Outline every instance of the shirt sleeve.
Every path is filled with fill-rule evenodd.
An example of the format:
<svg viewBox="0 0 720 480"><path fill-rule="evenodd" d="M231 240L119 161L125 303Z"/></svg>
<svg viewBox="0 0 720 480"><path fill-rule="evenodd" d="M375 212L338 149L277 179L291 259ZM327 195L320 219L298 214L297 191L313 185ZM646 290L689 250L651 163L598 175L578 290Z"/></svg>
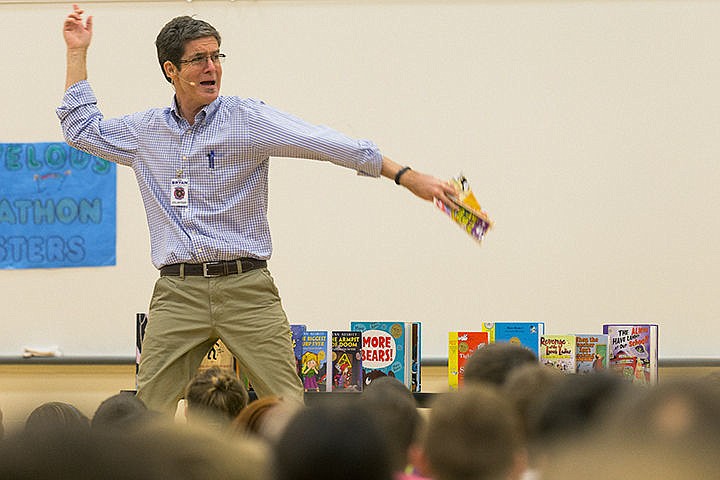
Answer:
<svg viewBox="0 0 720 480"><path fill-rule="evenodd" d="M337 165L356 170L360 176L380 177L382 166L382 156L378 148L371 140L354 139L326 126L312 124L294 116L271 107L258 100L247 100L250 137L253 147L259 150L260 155L311 159L327 161Z"/></svg>
<svg viewBox="0 0 720 480"><path fill-rule="evenodd" d="M73 147L90 154L123 165L130 165L135 155L138 143L135 122L128 116L109 120L105 120L97 105L97 100L88 82L84 80L74 84L66 90L61 104L56 110L66 142Z"/></svg>

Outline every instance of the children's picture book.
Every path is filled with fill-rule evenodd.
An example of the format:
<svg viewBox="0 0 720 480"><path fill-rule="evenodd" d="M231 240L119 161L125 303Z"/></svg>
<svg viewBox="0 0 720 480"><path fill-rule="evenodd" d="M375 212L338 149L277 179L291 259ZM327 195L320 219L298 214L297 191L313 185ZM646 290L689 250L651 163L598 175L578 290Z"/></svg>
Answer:
<svg viewBox="0 0 720 480"><path fill-rule="evenodd" d="M204 371L212 367L217 367L224 370L233 371L237 374L237 370L236 359L222 341L218 339L208 351L202 361L197 371L200 372Z"/></svg>
<svg viewBox="0 0 720 480"><path fill-rule="evenodd" d="M330 391L331 387L331 381L327 382L329 353L331 346L329 331L317 330L306 330L302 337L301 373L305 392L321 392Z"/></svg>
<svg viewBox="0 0 720 480"><path fill-rule="evenodd" d="M147 325L148 318L146 314L139 311L136 315L136 370L135 368L136 375L136 389L137 387L137 374L138 374L142 348L142 343Z"/></svg>
<svg viewBox="0 0 720 480"><path fill-rule="evenodd" d="M456 391L460 389L464 383L464 371L466 362L476 350L489 342L489 337L488 332L476 331L452 331L448 333L448 374L449 390Z"/></svg>
<svg viewBox="0 0 720 480"><path fill-rule="evenodd" d="M465 176L461 174L449 181L455 186L457 194L450 198L454 205L446 205L436 198L434 204L479 243L483 240L487 232L492 228L493 224L487 213L482 210L470 187L469 182Z"/></svg>
<svg viewBox="0 0 720 480"><path fill-rule="evenodd" d="M587 374L608 368L608 337L604 334L576 334L576 352L577 374Z"/></svg>
<svg viewBox="0 0 720 480"><path fill-rule="evenodd" d="M362 332L362 362L363 378L366 386L375 379L384 376L393 376L409 388L411 388L412 326L410 322L391 322L353 321L350 325L350 330Z"/></svg>
<svg viewBox="0 0 720 480"><path fill-rule="evenodd" d="M576 339L575 335L569 334L564 335L558 334L545 334L540 337L539 358L541 364L567 374L572 374L576 373Z"/></svg>
<svg viewBox="0 0 720 480"><path fill-rule="evenodd" d="M362 333L358 331L332 331L332 340L331 359L333 377L331 390L334 392L338 391L345 392L361 392L363 387L362 366Z"/></svg>
<svg viewBox="0 0 720 480"><path fill-rule="evenodd" d="M658 379L658 324L603 324L603 331L608 337L608 349L609 353L608 364L609 368L620 373L629 381L635 384L646 385L656 384Z"/></svg>
<svg viewBox="0 0 720 480"><path fill-rule="evenodd" d="M301 368L302 346L302 337L307 329L306 325L302 324L290 324L292 346L295 358L296 371L302 380Z"/></svg>
<svg viewBox="0 0 720 480"><path fill-rule="evenodd" d="M519 344L528 348L539 358L539 337L545 333L545 326L543 322L496 322L492 323L482 322L482 331L486 331L489 335L490 343L499 342L507 342Z"/></svg>

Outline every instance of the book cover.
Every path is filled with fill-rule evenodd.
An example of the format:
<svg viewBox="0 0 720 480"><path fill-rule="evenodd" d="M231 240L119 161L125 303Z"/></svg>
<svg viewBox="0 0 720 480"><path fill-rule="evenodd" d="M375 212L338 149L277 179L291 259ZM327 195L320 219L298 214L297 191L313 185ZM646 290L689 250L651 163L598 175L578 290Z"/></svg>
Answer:
<svg viewBox="0 0 720 480"><path fill-rule="evenodd" d="M490 343L499 342L507 342L520 344L533 351L539 358L539 342L540 336L544 334L544 322L498 322L490 323L484 322L481 330L489 333Z"/></svg>
<svg viewBox="0 0 720 480"><path fill-rule="evenodd" d="M236 360L234 356L219 338L208 351L202 361L197 371L198 373L206 370L212 367L216 367L221 369L235 372L236 376L238 374Z"/></svg>
<svg viewBox="0 0 720 480"><path fill-rule="evenodd" d="M358 331L332 331L332 341L331 360L333 376L332 387L332 391L353 392L358 392L362 391L363 384L362 369L362 333Z"/></svg>
<svg viewBox="0 0 720 480"><path fill-rule="evenodd" d="M476 331L463 331L457 332L453 331L448 333L448 376L449 388L452 392L461 389L464 382L464 371L466 362L472 354L474 352L483 345L489 343L489 337L488 332Z"/></svg>
<svg viewBox="0 0 720 480"><path fill-rule="evenodd" d="M576 339L575 335L545 334L540 337L540 342L539 359L542 364L548 367L556 369L563 373L570 374L576 373Z"/></svg>
<svg viewBox="0 0 720 480"><path fill-rule="evenodd" d="M421 370L421 354L422 350L421 337L422 333L421 322L411 322L410 351L410 374L411 378L410 385L411 385L410 390L413 392L421 392L421 379L422 375Z"/></svg>
<svg viewBox="0 0 720 480"><path fill-rule="evenodd" d="M608 337L604 334L576 334L576 352L577 374L587 374L598 370L602 370L608 368Z"/></svg>
<svg viewBox="0 0 720 480"><path fill-rule="evenodd" d="M411 388L407 352L407 328L405 322L383 322L355 321L350 324L351 330L362 332L362 362L363 378L366 386L375 379L384 376L393 376L409 388Z"/></svg>
<svg viewBox="0 0 720 480"><path fill-rule="evenodd" d="M294 354L295 360L296 370L300 378L302 379L301 367L302 347L302 335L307 331L306 325L302 324L290 324L292 346Z"/></svg>
<svg viewBox="0 0 720 480"><path fill-rule="evenodd" d="M136 367L135 371L136 375L136 390L137 388L137 375L139 370L139 366L141 357L142 347L142 343L147 325L147 314L139 312L136 315Z"/></svg>
<svg viewBox="0 0 720 480"><path fill-rule="evenodd" d="M657 383L658 375L658 324L603 324L603 331L608 337L608 367L620 373L630 382L641 385L652 385Z"/></svg>
<svg viewBox="0 0 720 480"><path fill-rule="evenodd" d="M307 330L302 336L301 374L305 392L324 392L330 390L330 385L327 381L328 367L328 353L330 346L328 331L314 330Z"/></svg>
<svg viewBox="0 0 720 480"><path fill-rule="evenodd" d="M455 186L457 194L449 198L455 204L452 206L446 205L436 198L434 204L479 243L483 240L487 232L492 228L493 224L488 215L481 207L471 190L469 182L465 176L461 174L449 181Z"/></svg>

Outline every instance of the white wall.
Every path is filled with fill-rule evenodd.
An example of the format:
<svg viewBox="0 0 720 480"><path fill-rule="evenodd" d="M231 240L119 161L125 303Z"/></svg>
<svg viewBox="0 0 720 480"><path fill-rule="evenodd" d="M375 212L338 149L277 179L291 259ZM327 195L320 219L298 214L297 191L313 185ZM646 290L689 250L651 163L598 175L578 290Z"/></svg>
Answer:
<svg viewBox="0 0 720 480"><path fill-rule="evenodd" d="M656 322L661 325L660 356L666 358L719 357L720 297L716 283L720 273L720 165L720 55L720 1L444 1L206 1L154 3L83 3L96 22L90 58L90 77L107 117L169 103L172 91L160 74L152 42L164 22L179 14L194 14L213 23L225 37L224 93L255 97L317 123L327 124L354 136L371 138L393 159L446 179L462 170L497 225L480 248L430 204L421 202L387 180L359 179L351 171L314 162L278 158L272 162L270 216L276 250L270 264L291 322L329 329L344 329L352 319L418 320L424 323L423 353L426 358L446 357L446 331L478 328L481 321L544 321L550 333L599 332L603 322ZM146 221L132 172L118 168L118 258L117 267L0 272L3 312L0 322L0 356L18 356L24 345L58 345L67 355L133 356L135 312L146 310L156 273L150 263ZM58 141L62 138L54 112L64 85L64 47L60 28L70 4L0 4L0 43L3 52L0 142Z"/></svg>

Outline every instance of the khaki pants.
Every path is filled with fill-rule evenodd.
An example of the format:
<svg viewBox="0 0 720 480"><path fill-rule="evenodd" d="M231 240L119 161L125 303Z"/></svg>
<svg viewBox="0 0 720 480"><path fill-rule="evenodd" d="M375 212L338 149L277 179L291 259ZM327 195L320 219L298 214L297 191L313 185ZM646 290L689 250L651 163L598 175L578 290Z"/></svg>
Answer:
<svg viewBox="0 0 720 480"><path fill-rule="evenodd" d="M168 413L174 412L185 387L192 378L210 347L220 338L237 359L243 371L247 373L258 396L278 395L290 400L303 401L303 388L296 371L289 324L274 282L268 270L262 268L243 273L213 278L197 276L162 276L156 282L148 314L148 322L143 343L138 378L138 396L150 409Z"/></svg>

